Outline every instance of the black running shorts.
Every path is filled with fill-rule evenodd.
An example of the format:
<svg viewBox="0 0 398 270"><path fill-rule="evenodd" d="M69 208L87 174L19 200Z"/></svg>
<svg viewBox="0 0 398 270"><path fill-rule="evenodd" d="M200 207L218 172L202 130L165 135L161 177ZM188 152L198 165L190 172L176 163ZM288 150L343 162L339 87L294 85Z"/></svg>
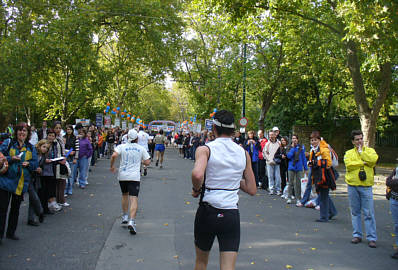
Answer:
<svg viewBox="0 0 398 270"><path fill-rule="evenodd" d="M197 211L195 219L194 231L195 245L200 249L204 251L210 251L212 247L216 235L219 243L219 251L222 252L231 251L238 252L240 241L240 217L238 209L217 209L205 203L204 205L200 205Z"/></svg>
<svg viewBox="0 0 398 270"><path fill-rule="evenodd" d="M140 182L138 181L119 181L120 186L122 194L129 193L130 196L134 196L138 197L139 192L140 188Z"/></svg>

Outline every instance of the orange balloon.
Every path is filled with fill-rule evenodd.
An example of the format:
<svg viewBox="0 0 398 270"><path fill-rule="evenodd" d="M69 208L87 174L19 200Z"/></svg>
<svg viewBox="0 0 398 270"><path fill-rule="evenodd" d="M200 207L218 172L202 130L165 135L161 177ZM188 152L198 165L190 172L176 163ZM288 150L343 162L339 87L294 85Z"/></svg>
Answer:
<svg viewBox="0 0 398 270"><path fill-rule="evenodd" d="M107 102L107 106L110 106L110 102Z"/></svg>

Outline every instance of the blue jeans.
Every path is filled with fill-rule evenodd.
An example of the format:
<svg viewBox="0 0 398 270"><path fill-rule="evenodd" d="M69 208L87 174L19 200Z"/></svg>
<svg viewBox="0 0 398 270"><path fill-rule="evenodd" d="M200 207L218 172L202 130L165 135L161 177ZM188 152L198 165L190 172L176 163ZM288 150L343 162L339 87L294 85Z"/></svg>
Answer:
<svg viewBox="0 0 398 270"><path fill-rule="evenodd" d="M318 199L319 197L320 213L320 219L323 220L329 220L332 216L336 216L337 215L337 211L334 204L329 195L329 188L320 188L319 190L319 194Z"/></svg>
<svg viewBox="0 0 398 270"><path fill-rule="evenodd" d="M86 183L86 177L88 170L89 165L87 157L80 157L78 161L79 172L79 176L78 180L79 184L81 187L85 187Z"/></svg>
<svg viewBox="0 0 398 270"><path fill-rule="evenodd" d="M394 223L394 232L396 236L395 237L396 244L398 247L398 200L396 200L391 198L390 201L390 207Z"/></svg>
<svg viewBox="0 0 398 270"><path fill-rule="evenodd" d="M269 186L270 192L281 192L281 183L280 170L280 166L277 164L273 165L267 164L267 171L269 182Z"/></svg>
<svg viewBox="0 0 398 270"><path fill-rule="evenodd" d="M310 166L308 169L308 180L307 184L303 197L300 202L304 205L306 202L310 200L310 197L312 189L312 182L311 178L312 174L312 169ZM318 195L315 202L317 206L318 205L320 204L320 196Z"/></svg>
<svg viewBox="0 0 398 270"><path fill-rule="evenodd" d="M362 238L362 232L361 211L363 212L364 218L364 222L367 234L366 237L368 241L377 241L376 224L374 212L374 205L373 198L372 187L360 186L354 186L348 185L348 195L351 211L352 222L353 230L353 237L358 237Z"/></svg>
<svg viewBox="0 0 398 270"><path fill-rule="evenodd" d="M76 179L77 169L77 163L75 164L73 164L73 161L68 161L68 163L70 167L71 171L71 175L70 176L67 180L67 182L65 190L65 194L67 194L72 195L73 185L75 177Z"/></svg>

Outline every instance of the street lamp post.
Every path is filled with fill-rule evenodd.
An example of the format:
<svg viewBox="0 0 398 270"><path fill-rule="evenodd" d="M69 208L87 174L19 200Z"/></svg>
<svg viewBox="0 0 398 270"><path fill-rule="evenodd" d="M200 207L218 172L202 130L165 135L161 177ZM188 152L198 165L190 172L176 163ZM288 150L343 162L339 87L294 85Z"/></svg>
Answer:
<svg viewBox="0 0 398 270"><path fill-rule="evenodd" d="M243 49L243 92L242 109L242 117L245 117L245 105L246 91L246 87L245 83L246 79L246 44L245 42Z"/></svg>

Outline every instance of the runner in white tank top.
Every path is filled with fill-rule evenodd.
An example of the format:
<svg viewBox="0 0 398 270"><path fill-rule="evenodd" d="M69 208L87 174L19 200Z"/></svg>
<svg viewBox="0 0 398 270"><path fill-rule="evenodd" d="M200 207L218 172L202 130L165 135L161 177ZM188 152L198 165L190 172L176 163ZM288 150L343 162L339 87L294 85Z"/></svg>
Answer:
<svg viewBox="0 0 398 270"><path fill-rule="evenodd" d="M257 190L253 172L251 166L251 162L250 157L245 150L233 142L231 137L234 132L234 118L232 113L224 110L216 112L213 124L213 130L217 136L216 140L204 146L199 147L196 151L195 165L192 171L192 196L197 198L200 194L200 204L196 214L194 231L196 251L196 262L195 269L206 269L209 255L215 237L217 236L220 249L220 269L235 269L235 265L240 241L240 223L239 212L237 204L239 199L238 194L239 189L251 195L255 195Z"/></svg>

